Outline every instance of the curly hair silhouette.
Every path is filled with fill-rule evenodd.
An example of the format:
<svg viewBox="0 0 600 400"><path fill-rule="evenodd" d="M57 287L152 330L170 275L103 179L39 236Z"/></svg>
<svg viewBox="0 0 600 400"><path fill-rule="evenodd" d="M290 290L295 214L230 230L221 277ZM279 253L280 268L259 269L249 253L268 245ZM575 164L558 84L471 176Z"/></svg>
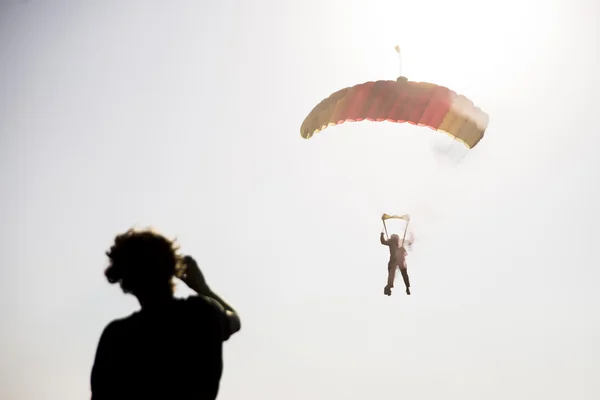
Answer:
<svg viewBox="0 0 600 400"><path fill-rule="evenodd" d="M123 291L137 296L148 295L154 291L169 287L173 290L173 277L180 276L183 270L182 258L178 253L179 248L174 241L169 240L162 235L151 229L137 230L131 229L124 233L117 235L111 248L106 254L111 262L105 271L106 278L112 284L119 283Z"/></svg>

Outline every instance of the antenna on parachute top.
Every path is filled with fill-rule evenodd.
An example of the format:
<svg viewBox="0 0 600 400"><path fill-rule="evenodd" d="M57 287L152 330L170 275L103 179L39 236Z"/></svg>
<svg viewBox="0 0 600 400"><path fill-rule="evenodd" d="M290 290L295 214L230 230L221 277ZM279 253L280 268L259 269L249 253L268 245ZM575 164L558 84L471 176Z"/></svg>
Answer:
<svg viewBox="0 0 600 400"><path fill-rule="evenodd" d="M399 66L399 77L403 76L402 75L402 60L401 51L399 45L397 45L395 46L395 50L398 54Z"/></svg>

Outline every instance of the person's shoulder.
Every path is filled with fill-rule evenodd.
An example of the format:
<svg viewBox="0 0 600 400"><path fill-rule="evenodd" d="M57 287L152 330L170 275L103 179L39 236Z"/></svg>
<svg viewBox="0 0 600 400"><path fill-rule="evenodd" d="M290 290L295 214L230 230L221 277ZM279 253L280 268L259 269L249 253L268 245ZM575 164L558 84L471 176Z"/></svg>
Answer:
<svg viewBox="0 0 600 400"><path fill-rule="evenodd" d="M124 330L128 329L131 324L135 322L139 313L140 312L135 312L130 315L114 319L108 323L104 329L104 332L111 335L117 335Z"/></svg>
<svg viewBox="0 0 600 400"><path fill-rule="evenodd" d="M185 298L178 300L183 303L195 308L200 309L211 312L219 310L218 305L213 299L204 296L196 295L192 295Z"/></svg>
<svg viewBox="0 0 600 400"><path fill-rule="evenodd" d="M211 298L203 296L197 295L193 295L186 298L178 300L180 301L193 312L199 315L203 315L207 317L212 318L221 319L223 313L224 315L224 310L220 304L215 300Z"/></svg>
<svg viewBox="0 0 600 400"><path fill-rule="evenodd" d="M135 318L136 313L132 313L131 315L114 319L107 324L105 330L114 331L125 329L125 327L129 324L131 320Z"/></svg>
<svg viewBox="0 0 600 400"><path fill-rule="evenodd" d="M101 335L100 340L102 347L106 346L110 346L114 345L127 329L130 324L130 322L134 316L132 315L125 317L115 319L109 322L104 328Z"/></svg>

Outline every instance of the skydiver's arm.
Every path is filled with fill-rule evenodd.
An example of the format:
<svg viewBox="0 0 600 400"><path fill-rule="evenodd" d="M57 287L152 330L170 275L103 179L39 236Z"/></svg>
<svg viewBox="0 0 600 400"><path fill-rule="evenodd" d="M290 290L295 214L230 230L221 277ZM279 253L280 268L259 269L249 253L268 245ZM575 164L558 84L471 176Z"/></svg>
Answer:
<svg viewBox="0 0 600 400"><path fill-rule="evenodd" d="M384 237L384 233L382 232L381 231L380 237L380 241L382 245L389 245L389 241L386 241Z"/></svg>

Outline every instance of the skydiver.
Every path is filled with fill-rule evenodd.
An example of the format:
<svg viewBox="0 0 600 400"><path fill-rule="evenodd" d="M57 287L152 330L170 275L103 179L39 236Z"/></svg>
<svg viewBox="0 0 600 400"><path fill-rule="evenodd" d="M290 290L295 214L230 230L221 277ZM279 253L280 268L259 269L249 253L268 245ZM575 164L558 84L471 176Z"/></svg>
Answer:
<svg viewBox="0 0 600 400"><path fill-rule="evenodd" d="M403 242L400 246L400 237L396 234L391 235L390 240L385 240L383 231L380 233L380 243L389 247L390 257L388 264L388 275L387 284L384 289L384 295L391 296L391 290L394 286L395 275L397 266L400 269L406 289L406 294L410 296L410 282L408 277L406 259L407 253ZM412 240L408 242L409 247L412 243Z"/></svg>

